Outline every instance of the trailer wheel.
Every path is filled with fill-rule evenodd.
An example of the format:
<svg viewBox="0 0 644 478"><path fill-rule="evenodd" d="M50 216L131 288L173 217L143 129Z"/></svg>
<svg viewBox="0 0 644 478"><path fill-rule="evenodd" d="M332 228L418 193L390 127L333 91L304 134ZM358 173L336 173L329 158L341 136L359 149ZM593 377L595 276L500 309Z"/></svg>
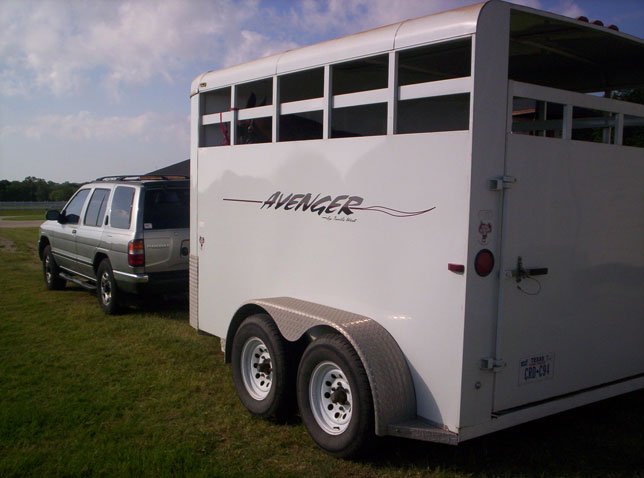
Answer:
<svg viewBox="0 0 644 478"><path fill-rule="evenodd" d="M321 337L311 343L305 351L299 366L297 381L297 398L302 419L311 437L323 449L334 456L346 458L358 455L367 450L373 441L374 435L374 416L372 396L367 376L362 363L356 352L346 339L340 335L330 334Z"/></svg>
<svg viewBox="0 0 644 478"><path fill-rule="evenodd" d="M60 290L64 288L66 284L65 280L59 277L59 269L51 252L51 248L48 244L43 251L43 271L45 283L48 290Z"/></svg>
<svg viewBox="0 0 644 478"><path fill-rule="evenodd" d="M231 359L233 379L237 394L245 407L254 415L264 418L284 419L291 412L293 403L292 378L287 362L287 352L285 342L274 323L267 314L257 314L249 317L242 322L233 339Z"/></svg>

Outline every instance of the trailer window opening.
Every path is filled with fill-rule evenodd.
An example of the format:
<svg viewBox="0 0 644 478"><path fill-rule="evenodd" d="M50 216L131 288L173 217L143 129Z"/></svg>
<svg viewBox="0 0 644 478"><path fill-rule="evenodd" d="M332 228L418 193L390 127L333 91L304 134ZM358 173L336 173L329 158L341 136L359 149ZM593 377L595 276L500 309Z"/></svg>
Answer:
<svg viewBox="0 0 644 478"><path fill-rule="evenodd" d="M324 68L314 68L316 69L307 70L284 75L279 77L279 85L280 103L286 103L311 99L324 97Z"/></svg>
<svg viewBox="0 0 644 478"><path fill-rule="evenodd" d="M387 88L388 84L388 55L380 55L373 57L351 61L332 65L332 96L341 95L371 90Z"/></svg>
<svg viewBox="0 0 644 478"><path fill-rule="evenodd" d="M456 78L467 77L471 75L471 38L465 39L401 51L398 58L398 86L416 84Z"/></svg>
<svg viewBox="0 0 644 478"><path fill-rule="evenodd" d="M469 130L469 115L470 93L440 96L398 101L398 115L397 134L439 132Z"/></svg>
<svg viewBox="0 0 644 478"><path fill-rule="evenodd" d="M571 139L581 141L610 144L615 144L615 135L616 117L614 113L579 107L575 106L573 109L572 134Z"/></svg>
<svg viewBox="0 0 644 478"><path fill-rule="evenodd" d="M512 96L511 133L579 141L636 147L644 147L644 115L638 116L626 113L642 108L641 106L598 96L593 96L559 90L546 89L537 86L511 82L511 90L518 89L524 93L532 91L535 95L534 97L519 95ZM565 99L566 103L548 100L549 96L560 99Z"/></svg>
<svg viewBox="0 0 644 478"><path fill-rule="evenodd" d="M237 109L247 109L264 106L272 105L273 85L273 79L271 78L264 79L247 83L238 84L235 90L236 92L235 105Z"/></svg>
<svg viewBox="0 0 644 478"><path fill-rule="evenodd" d="M331 135L332 138L339 138L380 135L385 135L387 130L387 103L377 103L341 108L337 108L333 109Z"/></svg>
<svg viewBox="0 0 644 478"><path fill-rule="evenodd" d="M542 101L529 98L515 97L513 100L512 123L512 133L555 138L562 138L563 130L563 119L564 105L558 103Z"/></svg>
<svg viewBox="0 0 644 478"><path fill-rule="evenodd" d="M200 106L202 113L201 125L199 129L199 147L212 147L230 145L230 126L231 96L231 87L223 88L206 92L201 95L201 102Z"/></svg>
<svg viewBox="0 0 644 478"><path fill-rule="evenodd" d="M210 147L225 146L230 144L230 122L225 121L217 123L202 126L201 129L199 147Z"/></svg>
<svg viewBox="0 0 644 478"><path fill-rule="evenodd" d="M278 80L280 111L277 142L323 139L324 79L324 68L316 68L279 76Z"/></svg>
<svg viewBox="0 0 644 478"><path fill-rule="evenodd" d="M280 116L279 127L279 136L278 141L283 142L305 140L314 140L323 138L323 113L320 109L319 111L310 111Z"/></svg>
<svg viewBox="0 0 644 478"><path fill-rule="evenodd" d="M207 92L202 94L203 102L202 110L204 115L206 115L223 112L229 112L231 105L231 88L230 87Z"/></svg>
<svg viewBox="0 0 644 478"><path fill-rule="evenodd" d="M624 115L624 120L623 139L622 144L626 146L640 147L640 148L644 147L644 117L640 117L628 115Z"/></svg>
<svg viewBox="0 0 644 478"><path fill-rule="evenodd" d="M237 139L235 144L249 144L268 143L272 141L272 117L261 117L259 118L255 118L237 121Z"/></svg>

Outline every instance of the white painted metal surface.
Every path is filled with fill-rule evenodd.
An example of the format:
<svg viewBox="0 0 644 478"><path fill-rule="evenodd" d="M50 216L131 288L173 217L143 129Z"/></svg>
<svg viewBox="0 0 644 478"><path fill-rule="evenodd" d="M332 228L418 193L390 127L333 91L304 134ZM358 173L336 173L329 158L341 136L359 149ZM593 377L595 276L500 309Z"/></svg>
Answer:
<svg viewBox="0 0 644 478"><path fill-rule="evenodd" d="M225 338L229 321L241 304L252 298L290 296L368 316L385 326L400 345L411 364L422 415L456 428L461 364L459 343L463 334L464 278L447 270L447 262L464 262L467 248L467 227L469 132L454 132L437 135L413 135L240 146L236 148L207 148L199 151L199 216L197 232L205 240L199 250L199 328ZM352 215L318 212L262 206L278 190L282 195L311 193L314 197L361 196L364 200L359 206L378 210L356 209ZM422 376L441 377L446 386L430 390ZM394 217L395 210L417 215ZM416 176L423 181L409 181Z"/></svg>
<svg viewBox="0 0 644 478"><path fill-rule="evenodd" d="M644 149L620 145L625 115L644 117L644 107L555 88L508 80L512 12L540 15L537 11L496 1L393 25L200 76L192 84L191 152L192 162L191 253L198 279L191 301L191 325L225 339L233 316L241 305L258 298L289 297L339 309L373 319L391 334L404 354L413 379L419 417L455 433L463 440L644 386L643 278L644 262ZM469 36L472 43L472 72L470 76L397 87L397 51ZM469 94L469 127L460 131L396 134L399 101L455 94ZM234 92L237 83L273 77L273 105L201 116L199 93L230 86ZM332 97L332 64L388 52L388 83L385 87ZM512 134L514 96L564 104L562 138ZM376 104L387 104L386 134L355 138L331 138L333 108ZM199 147L201 127L271 116L273 142L215 147ZM615 114L615 145L572 141L572 110L579 106ZM279 104L279 74L324 66L324 89L322 97ZM280 115L322 111L322 139L278 143ZM491 250L497 260L492 274L480 278L474 271L475 256L483 249ZM515 281L519 256L525 269L548 268L547 274ZM448 271L448 263L464 265L465 273ZM622 34L601 30L625 41L637 41ZM568 22L557 15L543 14L552 21ZM512 176L517 182L503 184L503 176ZM237 129L231 128L231 141L235 143ZM490 190L490 180L496 180L497 190Z"/></svg>

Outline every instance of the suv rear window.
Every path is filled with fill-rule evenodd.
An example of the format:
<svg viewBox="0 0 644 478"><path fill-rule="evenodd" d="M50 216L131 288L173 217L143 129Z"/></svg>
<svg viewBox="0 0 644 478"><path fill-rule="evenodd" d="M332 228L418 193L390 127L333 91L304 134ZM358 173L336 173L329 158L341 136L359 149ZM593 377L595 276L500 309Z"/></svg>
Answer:
<svg viewBox="0 0 644 478"><path fill-rule="evenodd" d="M189 189L183 188L146 188L144 202L144 229L168 229L189 228Z"/></svg>

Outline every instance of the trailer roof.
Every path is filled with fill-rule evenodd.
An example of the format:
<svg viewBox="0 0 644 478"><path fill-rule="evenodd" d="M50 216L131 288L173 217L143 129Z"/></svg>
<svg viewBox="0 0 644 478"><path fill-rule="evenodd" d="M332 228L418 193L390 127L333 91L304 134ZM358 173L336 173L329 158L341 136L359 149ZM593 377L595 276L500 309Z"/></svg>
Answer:
<svg viewBox="0 0 644 478"><path fill-rule="evenodd" d="M474 34L485 6L491 3L504 6L503 13L511 15L510 77L513 69L529 77L520 80L541 84L560 83L561 76L550 79L544 75L553 74L552 63L552 56L556 56L562 65L561 74L570 76L570 88L579 91L595 91L600 86L605 89L641 85L644 77L644 40L600 26L550 13L494 0L457 9L408 20L262 58L220 70L206 72L193 80L190 94L239 83L385 52Z"/></svg>
<svg viewBox="0 0 644 478"><path fill-rule="evenodd" d="M217 88L232 84L322 65L338 61L367 56L388 51L394 48L403 48L434 41L468 35L475 32L479 12L486 3L480 3L471 6L396 23L343 37L288 51L216 71L209 71L195 78L192 84L191 95L199 91L199 84L207 83L207 89Z"/></svg>

